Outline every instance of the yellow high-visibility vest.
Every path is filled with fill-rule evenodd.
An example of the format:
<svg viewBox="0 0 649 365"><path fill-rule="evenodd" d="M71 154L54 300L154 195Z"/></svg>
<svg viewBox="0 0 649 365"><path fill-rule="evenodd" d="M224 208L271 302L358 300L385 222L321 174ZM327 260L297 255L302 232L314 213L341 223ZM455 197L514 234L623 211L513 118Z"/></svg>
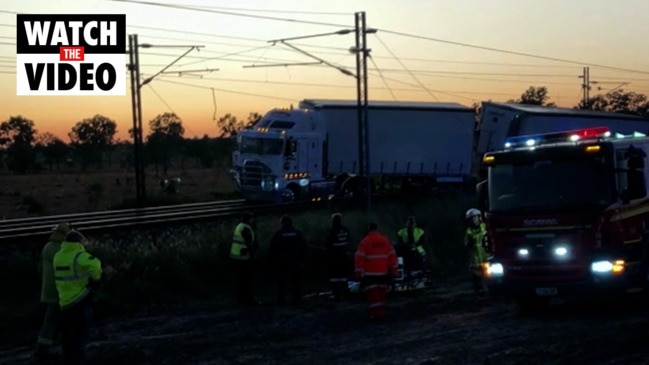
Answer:
<svg viewBox="0 0 649 365"><path fill-rule="evenodd" d="M101 261L87 252L81 243L63 241L61 245L61 249L55 254L53 261L55 276L55 282L59 297L59 303L62 310L63 310L84 299L90 292L88 288L89 280L99 280L102 274Z"/></svg>
<svg viewBox="0 0 649 365"><path fill-rule="evenodd" d="M230 257L236 259L245 260L250 258L250 254L249 249L242 234L244 229L249 229L252 235L254 241L254 232L251 226L247 224L243 223L239 223L235 228L233 235L233 239L230 253Z"/></svg>
<svg viewBox="0 0 649 365"><path fill-rule="evenodd" d="M419 244L419 242L421 238L424 234L425 233L423 229L417 227L413 229L413 235L415 246L417 250L420 254L424 255L426 254L425 250L423 246ZM402 237L403 242L407 243L408 237L408 232L407 228L403 228L398 232L398 236Z"/></svg>

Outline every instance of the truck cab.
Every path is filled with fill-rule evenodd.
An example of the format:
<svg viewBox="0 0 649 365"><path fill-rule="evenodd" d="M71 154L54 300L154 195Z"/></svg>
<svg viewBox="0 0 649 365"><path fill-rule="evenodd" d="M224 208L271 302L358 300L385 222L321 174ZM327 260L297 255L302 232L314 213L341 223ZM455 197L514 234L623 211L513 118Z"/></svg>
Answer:
<svg viewBox="0 0 649 365"><path fill-rule="evenodd" d="M233 156L233 174L238 187L247 200L272 201L276 202L291 201L309 193L310 179L321 180L323 172L323 152L325 136L323 124L318 115L307 109L273 109L267 113L250 129L243 130L237 135L236 150Z"/></svg>
<svg viewBox="0 0 649 365"><path fill-rule="evenodd" d="M633 289L646 289L649 277L649 201L646 182L649 178L649 171L645 165L649 141L642 132L626 135L611 132L608 127L596 127L562 132L507 138L504 150L484 154L483 161L488 168L486 184L482 184L479 192L486 205L485 219L494 255L484 267L489 289L494 293L515 296L521 305L536 305L547 303L552 297L585 293L624 292Z"/></svg>

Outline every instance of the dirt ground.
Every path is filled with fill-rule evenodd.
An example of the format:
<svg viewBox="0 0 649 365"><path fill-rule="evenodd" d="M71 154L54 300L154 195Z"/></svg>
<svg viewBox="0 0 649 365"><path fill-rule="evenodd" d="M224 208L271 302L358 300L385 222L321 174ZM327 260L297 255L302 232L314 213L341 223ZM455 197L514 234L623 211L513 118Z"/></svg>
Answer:
<svg viewBox="0 0 649 365"><path fill-rule="evenodd" d="M135 202L135 176L133 171L115 170L113 171L91 171L84 173L66 171L24 175L0 174L0 219L22 218L31 216L48 215L97 211L127 207ZM157 200L167 198L159 184L161 179L180 177L179 194L176 198L178 202L198 202L222 199L233 199L232 195L236 189L226 166L209 169L170 170L166 176L155 175L155 169L151 168L146 171L146 190L148 199Z"/></svg>
<svg viewBox="0 0 649 365"><path fill-rule="evenodd" d="M556 303L540 313L522 314L513 302L502 299L475 296L469 289L469 284L460 278L448 278L434 283L433 287L417 293L389 297L389 317L381 321L369 321L365 304L360 296L345 302L334 303L324 296L310 296L298 307L275 307L271 305L252 308L237 308L228 298L207 308L196 310L173 308L118 318L105 319L95 323L88 349L88 364L420 364L649 364L649 302L644 297L630 296L616 301L583 303ZM16 330L0 342L0 364L31 364L29 357L37 334L35 329Z"/></svg>

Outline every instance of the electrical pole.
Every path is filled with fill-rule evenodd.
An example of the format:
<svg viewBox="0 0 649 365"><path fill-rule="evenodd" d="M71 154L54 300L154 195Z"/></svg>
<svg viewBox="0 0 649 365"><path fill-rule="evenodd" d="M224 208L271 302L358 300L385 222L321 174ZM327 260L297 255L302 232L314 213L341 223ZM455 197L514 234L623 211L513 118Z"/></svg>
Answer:
<svg viewBox="0 0 649 365"><path fill-rule="evenodd" d="M583 95L583 99L582 103L585 107L588 103L590 99L589 95L590 87L591 81L590 83L589 67L584 67L582 76L578 76L578 78L580 78L584 80L582 84Z"/></svg>
<svg viewBox="0 0 649 365"><path fill-rule="evenodd" d="M145 178L143 141L141 88L152 80L157 76L168 72L165 71L190 52L204 46L188 45L174 45L156 46L154 47L167 47L182 48L189 47L189 50L165 67L160 71L141 82L140 81L139 47L148 48L155 46L151 44L138 44L138 37L136 33L129 35L129 63L128 67L130 71L131 85L131 92L133 116L133 132L135 165L136 183L136 192L137 206L141 208L146 205L146 185ZM204 71L209 72L214 71L211 69L203 70L191 70L173 71L178 74Z"/></svg>
<svg viewBox="0 0 649 365"><path fill-rule="evenodd" d="M136 33L129 35L129 65L131 84L131 94L133 113L133 132L135 175L136 193L137 207L144 207L146 203L146 194L143 155L142 128L142 118L140 77L138 43L138 38Z"/></svg>
<svg viewBox="0 0 649 365"><path fill-rule="evenodd" d="M370 169L369 146L368 109L367 65L367 56L370 51L366 46L366 40L367 30L366 25L365 12L355 12L355 19L356 50L356 59L357 97L358 121L359 157L359 170L361 179L364 183L366 206L367 211L371 211L371 182Z"/></svg>

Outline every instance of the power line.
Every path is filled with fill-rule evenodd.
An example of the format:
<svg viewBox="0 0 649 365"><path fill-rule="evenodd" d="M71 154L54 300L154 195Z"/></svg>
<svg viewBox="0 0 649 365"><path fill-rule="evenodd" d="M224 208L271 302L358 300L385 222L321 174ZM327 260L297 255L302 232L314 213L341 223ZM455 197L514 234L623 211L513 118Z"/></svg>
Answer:
<svg viewBox="0 0 649 365"><path fill-rule="evenodd" d="M406 70L407 70L410 75L420 86L426 90L428 90L421 82L403 63L377 35L375 33L375 37L383 46L399 63ZM431 92L429 90L429 94L433 97L434 100L438 101L437 97Z"/></svg>
<svg viewBox="0 0 649 365"><path fill-rule="evenodd" d="M384 84L389 91L392 96L394 100L398 100L397 99L394 93L385 79L381 71L378 67L378 66L374 60L371 56L369 57L371 61L374 65L376 70L377 70Z"/></svg>
<svg viewBox="0 0 649 365"><path fill-rule="evenodd" d="M200 6L203 8L208 9L212 9L234 11L244 11L255 12L278 13L302 14L325 15L340 15L349 16L349 13L339 12L316 12L302 11L280 10L259 9L243 8L234 8L211 6ZM179 5L177 4L170 4L173 5Z"/></svg>
<svg viewBox="0 0 649 365"><path fill-rule="evenodd" d="M158 82L165 82L185 86L203 89L210 90L221 91L221 92L237 94L250 96L267 98L293 102L295 100L291 99L285 98L272 95L267 95L238 91L211 87L203 86L192 84L173 81L160 78Z"/></svg>
<svg viewBox="0 0 649 365"><path fill-rule="evenodd" d="M228 11L215 10L192 6L167 4L154 2L144 1L122 0L105 0L108 1L121 2L144 5L164 7L183 10L187 10L219 14L252 18L295 23L316 25L338 27L349 27L349 25L343 24L345 25L330 23L301 20L289 18L283 18L259 15L240 13Z"/></svg>
<svg viewBox="0 0 649 365"><path fill-rule="evenodd" d="M153 87L150 83L148 84L147 84L151 90L160 100L171 112L175 114L175 112L171 107L160 95Z"/></svg>
<svg viewBox="0 0 649 365"><path fill-rule="evenodd" d="M647 74L649 74L649 71L643 71L619 67L596 64L588 62L569 60L554 57L550 57L516 51L512 51L490 47L476 45L462 42L452 41L429 37L382 29L378 29L380 32L420 39L442 43L490 51L534 58L566 63L591 66L628 72Z"/></svg>

